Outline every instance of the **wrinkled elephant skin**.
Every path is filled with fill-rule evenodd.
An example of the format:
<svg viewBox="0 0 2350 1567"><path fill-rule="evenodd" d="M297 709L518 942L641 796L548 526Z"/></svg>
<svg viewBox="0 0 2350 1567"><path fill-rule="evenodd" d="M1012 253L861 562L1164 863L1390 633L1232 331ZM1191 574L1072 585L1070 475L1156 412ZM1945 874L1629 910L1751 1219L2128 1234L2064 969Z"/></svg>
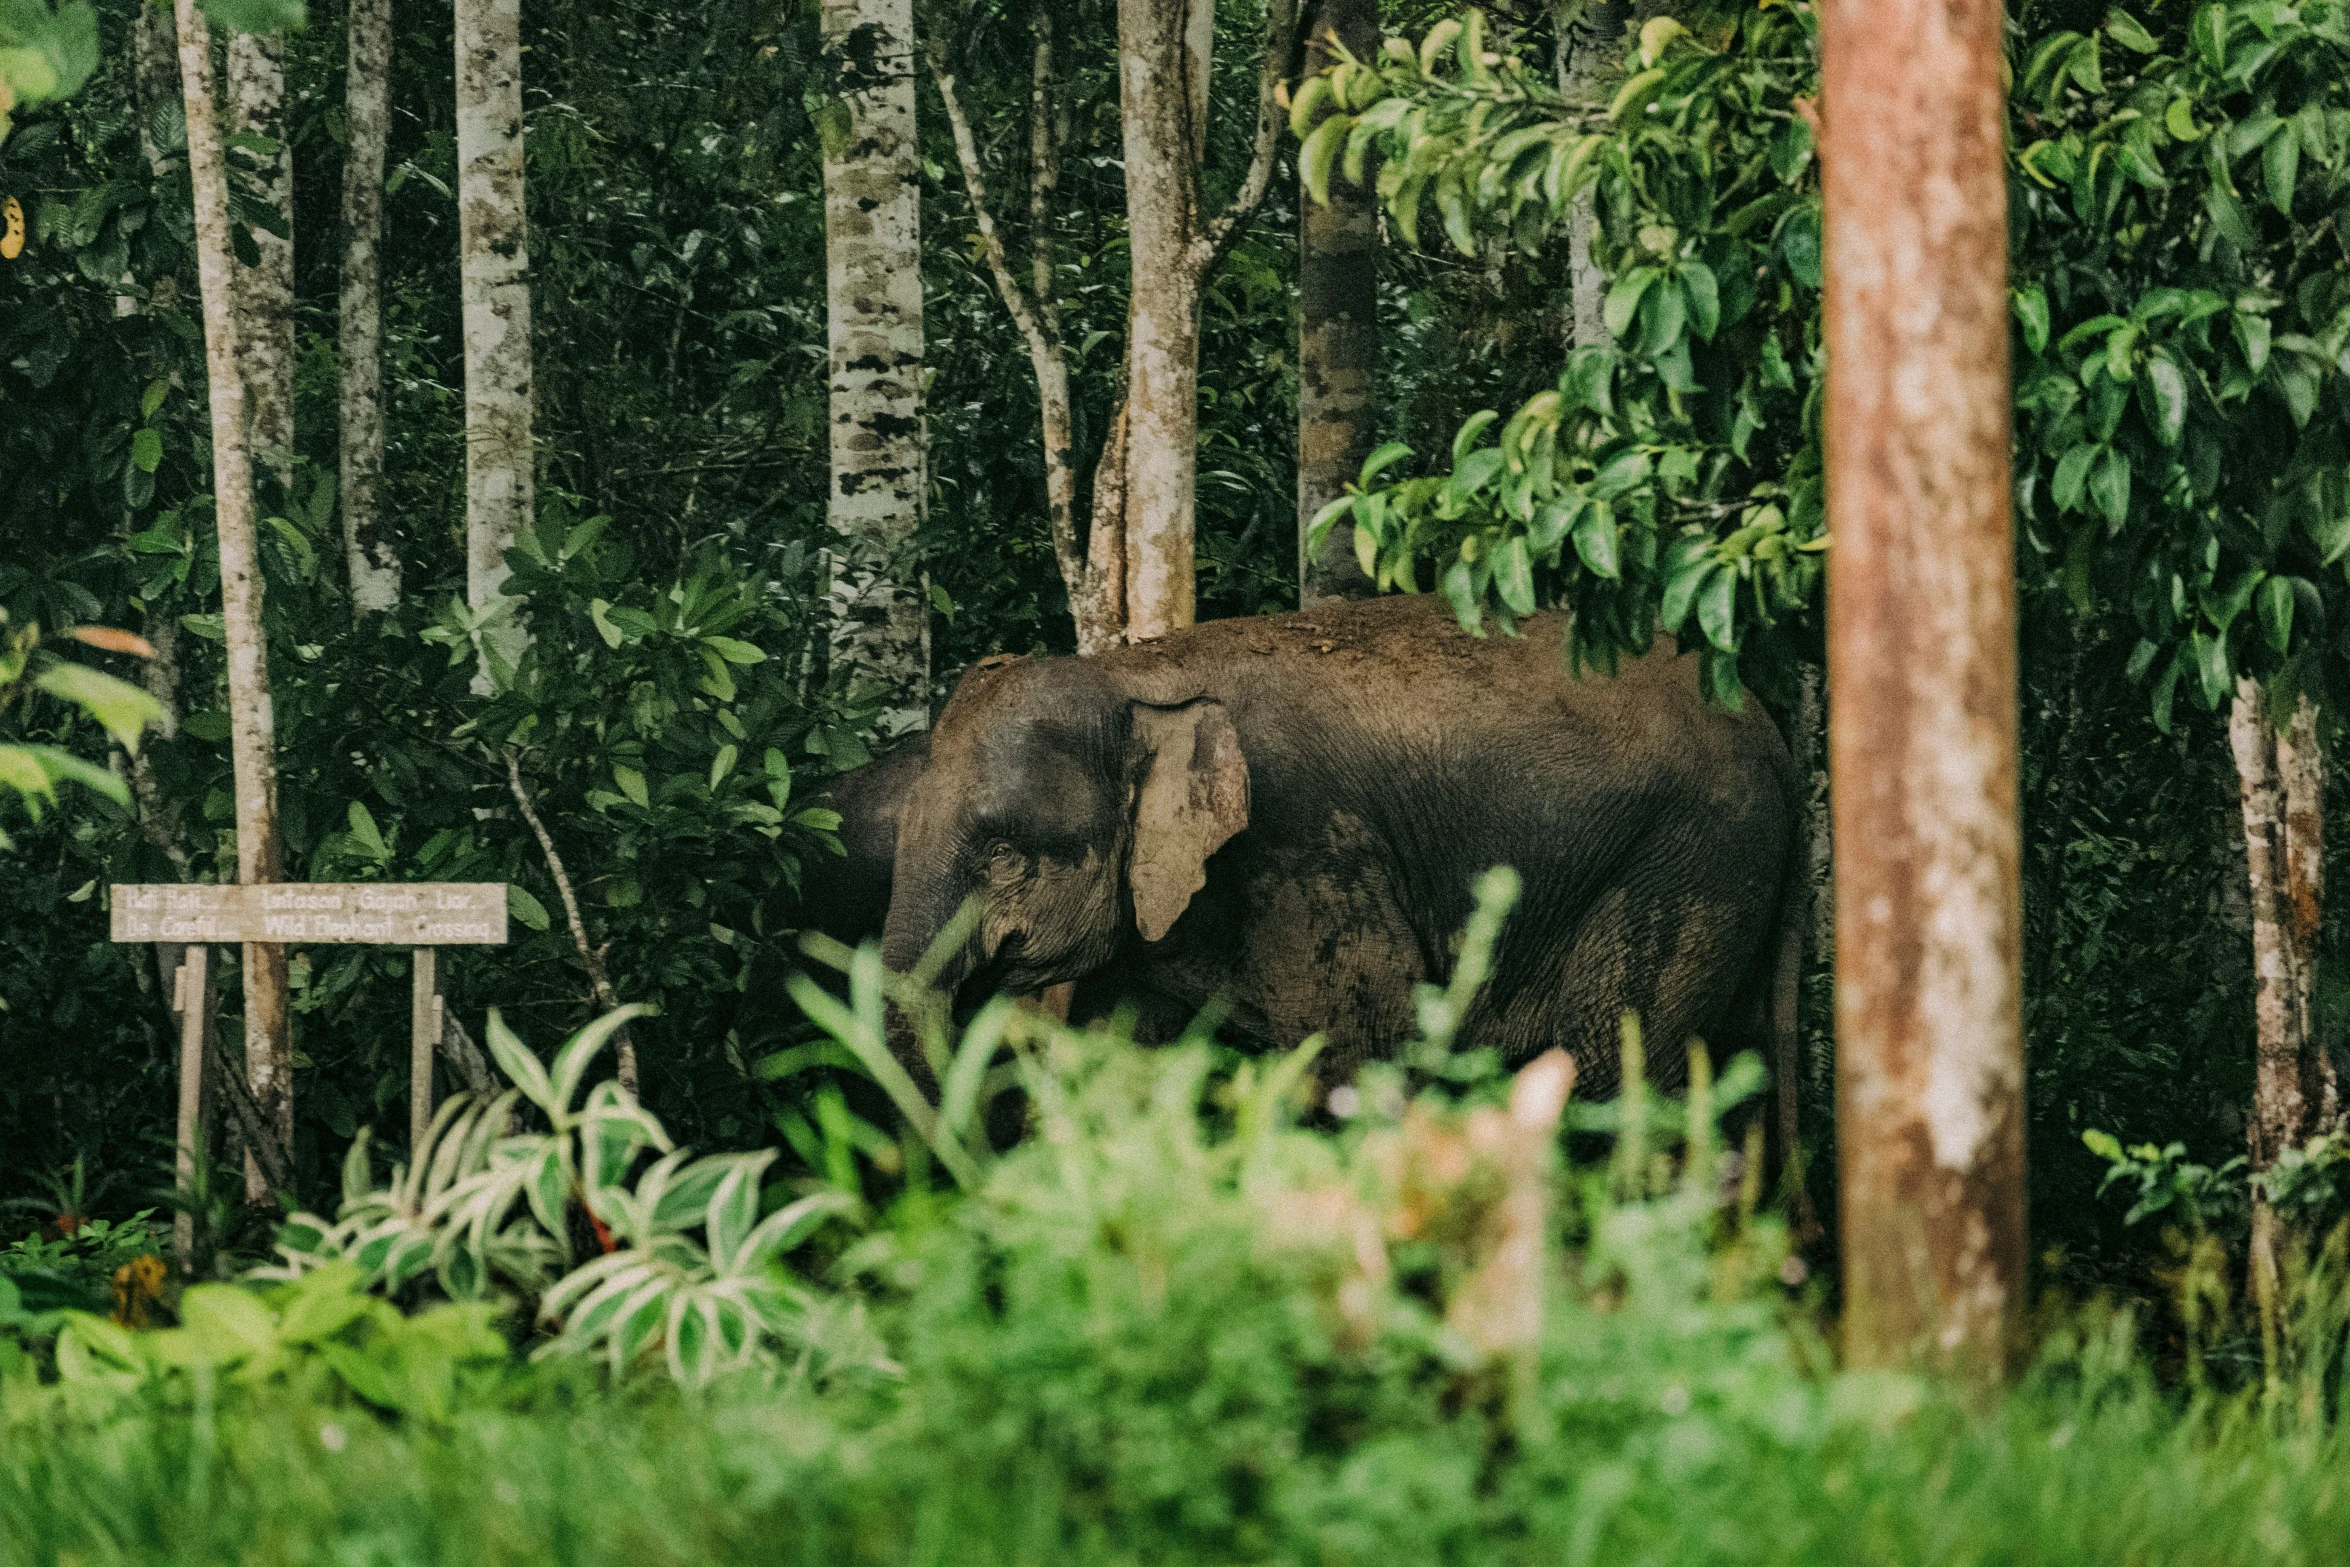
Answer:
<svg viewBox="0 0 2350 1567"><path fill-rule="evenodd" d="M1519 1062L1556 1043L1575 1053L1586 1092L1613 1090L1621 1013L1641 1014L1660 1080L1677 1078L1683 1040L1767 1047L1791 952L1800 793L1782 740L1754 699L1736 714L1701 699L1696 660L1663 648L1608 675L1567 671L1558 616L1533 617L1518 637L1465 635L1440 603L1405 597L1208 624L1091 657L1022 659L970 672L935 725L929 762L903 801L884 947L892 968L909 967L969 895L980 894L986 915L947 983L1027 991L1076 980L1081 1014L1134 1005L1144 1038L1171 1036L1211 1003L1226 1009L1225 1033L1277 1048L1326 1031L1329 1067L1344 1072L1414 1036L1413 985L1445 980L1477 875L1498 862L1519 870L1525 891L1502 936L1493 980L1459 1036Z"/></svg>

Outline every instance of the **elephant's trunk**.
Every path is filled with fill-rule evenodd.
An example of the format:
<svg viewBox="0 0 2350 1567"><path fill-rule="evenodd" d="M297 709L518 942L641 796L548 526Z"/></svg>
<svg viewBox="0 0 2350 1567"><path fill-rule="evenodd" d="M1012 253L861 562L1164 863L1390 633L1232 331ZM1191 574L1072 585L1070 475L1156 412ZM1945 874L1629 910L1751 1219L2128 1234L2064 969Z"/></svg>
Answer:
<svg viewBox="0 0 2350 1567"><path fill-rule="evenodd" d="M914 969L957 914L961 900L956 889L939 878L926 878L912 886L900 886L893 896L884 929L882 948L885 967L900 974ZM893 1006L890 1013L889 1040L893 1052L919 1084L934 1089L934 1076L910 1021ZM932 988L952 1005L953 998L981 960L976 934L951 955L932 981Z"/></svg>

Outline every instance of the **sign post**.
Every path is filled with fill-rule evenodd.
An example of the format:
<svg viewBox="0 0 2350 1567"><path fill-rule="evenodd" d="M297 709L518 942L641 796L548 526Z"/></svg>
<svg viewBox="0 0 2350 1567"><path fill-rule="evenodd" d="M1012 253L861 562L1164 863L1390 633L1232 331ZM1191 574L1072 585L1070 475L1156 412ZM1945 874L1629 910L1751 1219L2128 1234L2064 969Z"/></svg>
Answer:
<svg viewBox="0 0 2350 1567"><path fill-rule="evenodd" d="M201 1112L207 1009L205 998L211 945L259 942L291 945L359 944L408 946L412 955L410 1148L419 1147L433 1115L433 1056L444 1025L437 948L446 945L502 945L507 939L507 889L504 883L340 884L118 884L110 888L111 936L115 942L184 942L186 954L176 976L175 1003L181 1026L177 1169L183 1190L194 1181L193 1156ZM175 1240L184 1259L193 1243L192 1220L183 1213L175 1224Z"/></svg>

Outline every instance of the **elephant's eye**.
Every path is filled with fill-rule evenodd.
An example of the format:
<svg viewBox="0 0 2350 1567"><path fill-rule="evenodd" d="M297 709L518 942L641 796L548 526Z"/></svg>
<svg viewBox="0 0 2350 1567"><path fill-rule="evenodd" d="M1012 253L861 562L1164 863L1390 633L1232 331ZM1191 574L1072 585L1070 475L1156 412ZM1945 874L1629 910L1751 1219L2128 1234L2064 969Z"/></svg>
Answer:
<svg viewBox="0 0 2350 1567"><path fill-rule="evenodd" d="M988 879L998 884L1018 879L1027 872L1028 857L1008 841L997 840L989 846L986 863Z"/></svg>

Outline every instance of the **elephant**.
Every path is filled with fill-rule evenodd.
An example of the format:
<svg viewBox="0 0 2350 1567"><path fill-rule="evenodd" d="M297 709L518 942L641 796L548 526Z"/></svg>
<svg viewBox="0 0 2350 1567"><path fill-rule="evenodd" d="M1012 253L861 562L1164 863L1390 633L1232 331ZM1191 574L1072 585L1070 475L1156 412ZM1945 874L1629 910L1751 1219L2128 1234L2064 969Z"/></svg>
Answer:
<svg viewBox="0 0 2350 1567"><path fill-rule="evenodd" d="M833 779L825 803L842 817L838 832L843 855L816 854L803 869L800 901L806 925L850 946L880 936L890 900L898 818L905 798L926 767L930 752L930 734L916 731L876 758Z"/></svg>
<svg viewBox="0 0 2350 1567"><path fill-rule="evenodd" d="M1610 674L1568 669L1561 614L1526 617L1518 635L1471 636L1439 601L1402 596L1201 625L1089 656L1023 658L967 673L934 726L928 763L904 799L882 949L891 969L908 969L974 894L983 917L939 982L964 997L1075 982L1078 1017L1128 1007L1143 1040L1172 1038L1212 1005L1236 1042L1280 1049L1324 1033L1323 1072L1342 1077L1415 1035L1414 985L1447 980L1479 872L1507 862L1523 890L1495 951L1493 975L1458 1034L1516 1064L1558 1044L1575 1056L1585 1091L1615 1088L1622 1014L1640 1014L1662 1087L1678 1082L1688 1038L1790 1058L1804 876L1797 849L1801 792L1782 736L1751 696L1735 712L1701 695L1697 659L1661 645Z"/></svg>

